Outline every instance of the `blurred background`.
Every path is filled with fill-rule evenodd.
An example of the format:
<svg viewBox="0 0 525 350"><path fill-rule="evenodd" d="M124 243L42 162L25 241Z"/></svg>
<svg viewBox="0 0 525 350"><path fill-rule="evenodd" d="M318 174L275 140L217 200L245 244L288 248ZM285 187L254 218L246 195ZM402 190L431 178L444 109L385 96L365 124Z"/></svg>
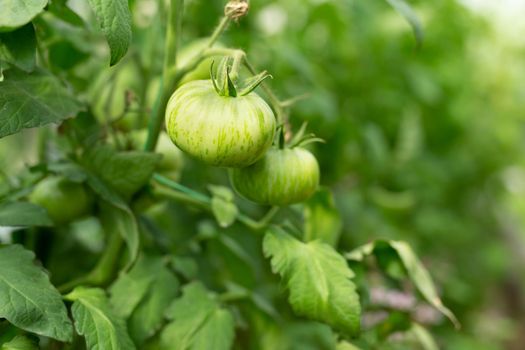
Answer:
<svg viewBox="0 0 525 350"><path fill-rule="evenodd" d="M525 143L525 2L521 0L463 0L409 1L422 22L424 41L417 45L409 24L384 0L252 0L249 15L230 27L221 40L223 45L242 48L259 69L267 69L274 77L270 84L282 99L308 94L307 98L297 103L292 110L290 122L294 130L308 120L309 130L326 140L326 144L315 144L313 150L322 165L322 184L334 190L336 203L345 221L338 248L344 252L377 238L407 240L429 269L447 306L457 315L463 326L458 332L447 321L430 319L428 323L439 344L445 349L470 350L523 349L525 342ZM39 33L50 43L54 30L62 39L52 51L57 55L52 64L70 69L65 77L85 100L105 103L106 97L93 94L107 83L108 76L117 76L117 109L124 104L125 90L147 99L158 83L163 37L163 23L156 0L131 0L135 20L134 45L123 62L109 70L104 59L92 60L86 52L95 47L104 58L107 50L99 34L85 35L72 30L65 35L61 25L42 27ZM209 35L222 12L224 1L187 0L183 43ZM35 130L0 140L0 169L9 176L36 160ZM224 170L205 167L188 160L181 182L199 190L208 182L228 184ZM163 224L174 229L180 235L206 231L208 222L196 213L175 207ZM229 277L244 286L260 283L243 272L237 261L251 257L229 257L212 247ZM132 63L137 54L150 68L146 86L135 79L141 74ZM83 0L68 2L94 27L92 16ZM309 340L296 349L324 349ZM86 88L86 81L97 77L91 88ZM291 327L290 338L302 333Z"/></svg>

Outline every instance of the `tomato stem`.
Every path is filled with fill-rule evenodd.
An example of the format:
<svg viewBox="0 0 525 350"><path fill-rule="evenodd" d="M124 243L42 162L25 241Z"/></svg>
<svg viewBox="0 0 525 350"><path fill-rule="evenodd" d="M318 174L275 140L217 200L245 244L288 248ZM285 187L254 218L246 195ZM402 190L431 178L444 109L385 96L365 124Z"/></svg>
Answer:
<svg viewBox="0 0 525 350"><path fill-rule="evenodd" d="M159 184L168 188L166 189L158 188L154 189L154 193L159 196L165 198L184 202L200 206L207 211L211 211L211 197L193 190L185 186L159 174L154 174L153 180ZM269 210L261 219L256 220L240 212L237 216L238 221L242 223L246 226L256 231L260 230L268 226L275 215L276 215L280 208L275 206L269 209Z"/></svg>
<svg viewBox="0 0 525 350"><path fill-rule="evenodd" d="M179 46L182 29L183 10L184 6L184 0L171 0L166 31L164 59L160 98L158 98L153 109L153 114L148 126L148 135L145 147L145 151L153 151L156 146L164 117L165 108L171 94L177 83L177 78L176 71L172 70L172 67L176 67L177 51Z"/></svg>

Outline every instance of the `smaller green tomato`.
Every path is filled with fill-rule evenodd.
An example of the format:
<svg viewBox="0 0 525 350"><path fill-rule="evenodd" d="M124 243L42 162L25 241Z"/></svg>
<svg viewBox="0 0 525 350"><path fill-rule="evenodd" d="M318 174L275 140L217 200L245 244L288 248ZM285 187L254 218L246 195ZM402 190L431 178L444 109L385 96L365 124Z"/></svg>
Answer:
<svg viewBox="0 0 525 350"><path fill-rule="evenodd" d="M35 187L29 198L30 201L46 209L49 216L55 224L64 224L75 220L89 213L93 203L93 198L91 194L82 184L69 181L68 179L58 176L50 176L38 183Z"/></svg>
<svg viewBox="0 0 525 350"><path fill-rule="evenodd" d="M261 204L282 206L301 202L309 198L318 189L320 175L319 166L315 157L307 150L299 147L282 149L274 148L270 149L263 158L254 164L246 168L234 169L230 172L230 179L235 190L245 198Z"/></svg>
<svg viewBox="0 0 525 350"><path fill-rule="evenodd" d="M210 165L225 167L245 167L252 164L262 157L273 141L276 125L274 114L265 101L253 91L243 96L220 96L215 89L211 80L196 80L183 85L171 96L166 109L166 128L171 139L180 149L194 157Z"/></svg>
<svg viewBox="0 0 525 350"><path fill-rule="evenodd" d="M156 151L157 152L162 155L162 158L157 166L157 169L159 173L174 180L179 180L184 164L184 156L182 151L173 144L167 134L161 131L157 144ZM131 137L134 149L142 150L147 138L147 130L145 129L133 131Z"/></svg>

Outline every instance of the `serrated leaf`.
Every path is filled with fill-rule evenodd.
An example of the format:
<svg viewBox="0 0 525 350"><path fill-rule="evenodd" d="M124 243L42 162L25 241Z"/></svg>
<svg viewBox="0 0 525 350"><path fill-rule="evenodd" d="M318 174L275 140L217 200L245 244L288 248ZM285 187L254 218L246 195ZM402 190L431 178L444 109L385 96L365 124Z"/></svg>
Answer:
<svg viewBox="0 0 525 350"><path fill-rule="evenodd" d="M319 241L304 243L294 238L278 227L268 229L263 241L264 256L271 257L272 272L280 274L289 292L289 301L295 313L313 320L323 322L348 335L353 336L359 332L360 326L360 310L359 298L354 283L349 279L355 276L353 271L348 267L345 260L330 246Z"/></svg>
<svg viewBox="0 0 525 350"><path fill-rule="evenodd" d="M402 241L376 240L360 247L344 255L348 260L361 261L366 257L376 252L377 248L385 245L391 248L398 256L409 277L419 291L427 301L443 314L454 324L456 328L460 327L459 322L453 313L444 305L439 297L435 286L429 273L418 258L412 249L407 243Z"/></svg>
<svg viewBox="0 0 525 350"><path fill-rule="evenodd" d="M131 41L131 37L132 33L131 28L131 14L129 9L127 0L88 0L96 16L98 22L109 44L111 56L110 65L114 65L124 56L127 51Z"/></svg>
<svg viewBox="0 0 525 350"><path fill-rule="evenodd" d="M122 350L131 350L136 349L128 333L124 319L118 316L111 307L110 303L102 289L92 288L77 287L65 297L69 300L74 301L71 309L74 320L75 327L78 333L85 337L86 345L88 349Z"/></svg>
<svg viewBox="0 0 525 350"><path fill-rule="evenodd" d="M51 284L47 274L33 263L35 256L31 251L26 250L17 244L0 248L0 318L5 318L14 325L27 331L62 341L68 341L72 339L73 331L71 323L68 317L66 308L59 293Z"/></svg>
<svg viewBox="0 0 525 350"><path fill-rule="evenodd" d="M35 32L32 24L28 24L14 31L6 33L0 33L0 59L21 69L27 72L31 71L35 68L36 54L36 41Z"/></svg>
<svg viewBox="0 0 525 350"><path fill-rule="evenodd" d="M109 185L125 198L129 198L143 186L148 182L153 173L158 162L162 155L149 152L132 151L128 152L118 152L108 146L100 146L92 149L86 153L83 162L87 168L100 177L103 181Z"/></svg>
<svg viewBox="0 0 525 350"><path fill-rule="evenodd" d="M67 118L75 116L82 108L80 104L62 84L58 79L51 75L42 71L36 71L30 74L27 74L14 68L12 68L4 72L4 81L0 82L0 127L0 138L19 132L23 129L41 126L51 123L58 123Z"/></svg>
<svg viewBox="0 0 525 350"><path fill-rule="evenodd" d="M0 32L4 31L8 31L24 25L29 22L44 9L48 2L48 0L8 0L6 1L2 1L0 15Z"/></svg>
<svg viewBox="0 0 525 350"><path fill-rule="evenodd" d="M163 268L164 264L161 258L140 257L129 272L121 273L115 282L109 287L110 301L117 313L124 318L128 318L133 312L137 306L146 295L158 271Z"/></svg>
<svg viewBox="0 0 525 350"><path fill-rule="evenodd" d="M203 350L207 349L222 350L229 350L233 344L234 326L233 318L230 312L220 306L216 300L210 295L202 284L198 282L194 282L183 287L183 295L173 303L167 311L166 316L173 321L163 329L161 336L162 349L193 350Z"/></svg>
<svg viewBox="0 0 525 350"><path fill-rule="evenodd" d="M163 265L154 272L154 278L153 282L150 286L148 292L135 309L128 322L130 333L135 343L139 345L152 336L159 330L164 320L164 313L167 308L175 298L179 290L179 281L169 269Z"/></svg>
<svg viewBox="0 0 525 350"><path fill-rule="evenodd" d="M1 350L39 350L38 342L38 338L32 338L22 335L16 335L13 339L6 343L2 344Z"/></svg>
<svg viewBox="0 0 525 350"><path fill-rule="evenodd" d="M332 193L327 189L321 188L305 203L304 210L305 225L304 240L307 241L320 240L332 246L336 246L342 229L342 221L338 209L336 208Z"/></svg>
<svg viewBox="0 0 525 350"><path fill-rule="evenodd" d="M52 226L53 224L47 213L47 210L35 204L27 202L6 202L0 204L0 226Z"/></svg>
<svg viewBox="0 0 525 350"><path fill-rule="evenodd" d="M417 15L410 6L405 0L386 0L395 10L405 18L410 25L414 34L418 48L422 44L423 40L424 34L421 23Z"/></svg>

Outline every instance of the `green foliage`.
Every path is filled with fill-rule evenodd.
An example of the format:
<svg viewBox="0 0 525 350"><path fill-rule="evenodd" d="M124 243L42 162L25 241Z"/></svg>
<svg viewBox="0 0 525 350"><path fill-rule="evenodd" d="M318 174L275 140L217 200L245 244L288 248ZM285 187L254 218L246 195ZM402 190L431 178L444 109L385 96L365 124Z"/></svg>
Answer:
<svg viewBox="0 0 525 350"><path fill-rule="evenodd" d="M13 339L8 342L3 344L1 349L4 350L37 350L39 349L38 344L38 339L28 337L24 336L15 336Z"/></svg>
<svg viewBox="0 0 525 350"><path fill-rule="evenodd" d="M183 287L183 295L172 304L167 311L166 315L171 322L166 326L161 335L161 341L163 348L190 349L198 350L211 349L225 350L230 349L233 342L234 330L234 320L232 314L226 309L221 306L214 297L209 294L202 284L195 282Z"/></svg>
<svg viewBox="0 0 525 350"><path fill-rule="evenodd" d="M494 5L490 2L449 0L325 1L311 0L249 1L249 12L233 22L223 17L227 1L137 0L44 1L0 0L0 349L216 349L283 350L518 349L524 343L521 325L525 323L523 265L525 214L523 115L525 108L523 40L516 34L525 30L519 4ZM275 123L273 148L300 145L319 168L320 188L316 181L295 201L288 196L298 187L270 188L281 206L268 207L245 199L262 197L261 186L234 193L227 169L204 164L179 149L175 147L163 129L167 102L175 90L194 80L210 79L210 65L225 57L220 86L235 95L253 88ZM39 185L60 176L89 192L89 209L67 221L53 220L44 208L30 202ZM181 96L175 107L195 114L186 124L194 141L216 148L209 131L224 117L224 109L197 102L192 96ZM305 176L306 166L269 160L261 181ZM237 109L228 147L237 153L245 115ZM64 214L82 199L57 200L54 190L45 196ZM230 0L227 9L243 15L245 0ZM244 151L254 141L247 137Z"/></svg>
<svg viewBox="0 0 525 350"><path fill-rule="evenodd" d="M359 333L361 312L358 295L354 283L349 279L354 277L354 273L346 264L343 257L326 244L315 241L303 244L280 229L274 228L267 232L264 239L263 248L266 256L271 257L272 270L281 275L290 294L289 301L293 309L298 315L324 322L348 335L355 335Z"/></svg>
<svg viewBox="0 0 525 350"><path fill-rule="evenodd" d="M45 209L35 204L27 202L5 202L0 204L0 226L51 226L53 224Z"/></svg>
<svg viewBox="0 0 525 350"><path fill-rule="evenodd" d="M73 301L72 309L72 315L74 320L75 328L80 335L84 336L87 348L102 347L106 349L134 349L136 348L128 334L124 319L118 316L112 308L103 290L96 288L90 288L78 287L66 296L67 299Z"/></svg>
<svg viewBox="0 0 525 350"><path fill-rule="evenodd" d="M13 68L4 73L4 81L0 83L0 105L4 106L0 111L0 138L20 131L25 128L29 128L41 126L51 123L57 123L67 118L72 117L81 110L81 105L62 84L57 78L43 71L36 71L29 75L23 73Z"/></svg>
<svg viewBox="0 0 525 350"><path fill-rule="evenodd" d="M110 65L116 65L126 53L130 44L132 35L131 30L131 14L128 7L128 2L125 0L90 0L89 2L95 14L100 27L107 39L110 49L111 54Z"/></svg>
<svg viewBox="0 0 525 350"><path fill-rule="evenodd" d="M34 254L18 245L0 247L0 305L0 317L5 318L14 325L22 329L62 341L70 341L72 337L72 326L59 293L50 283L47 274L39 267L33 264Z"/></svg>

